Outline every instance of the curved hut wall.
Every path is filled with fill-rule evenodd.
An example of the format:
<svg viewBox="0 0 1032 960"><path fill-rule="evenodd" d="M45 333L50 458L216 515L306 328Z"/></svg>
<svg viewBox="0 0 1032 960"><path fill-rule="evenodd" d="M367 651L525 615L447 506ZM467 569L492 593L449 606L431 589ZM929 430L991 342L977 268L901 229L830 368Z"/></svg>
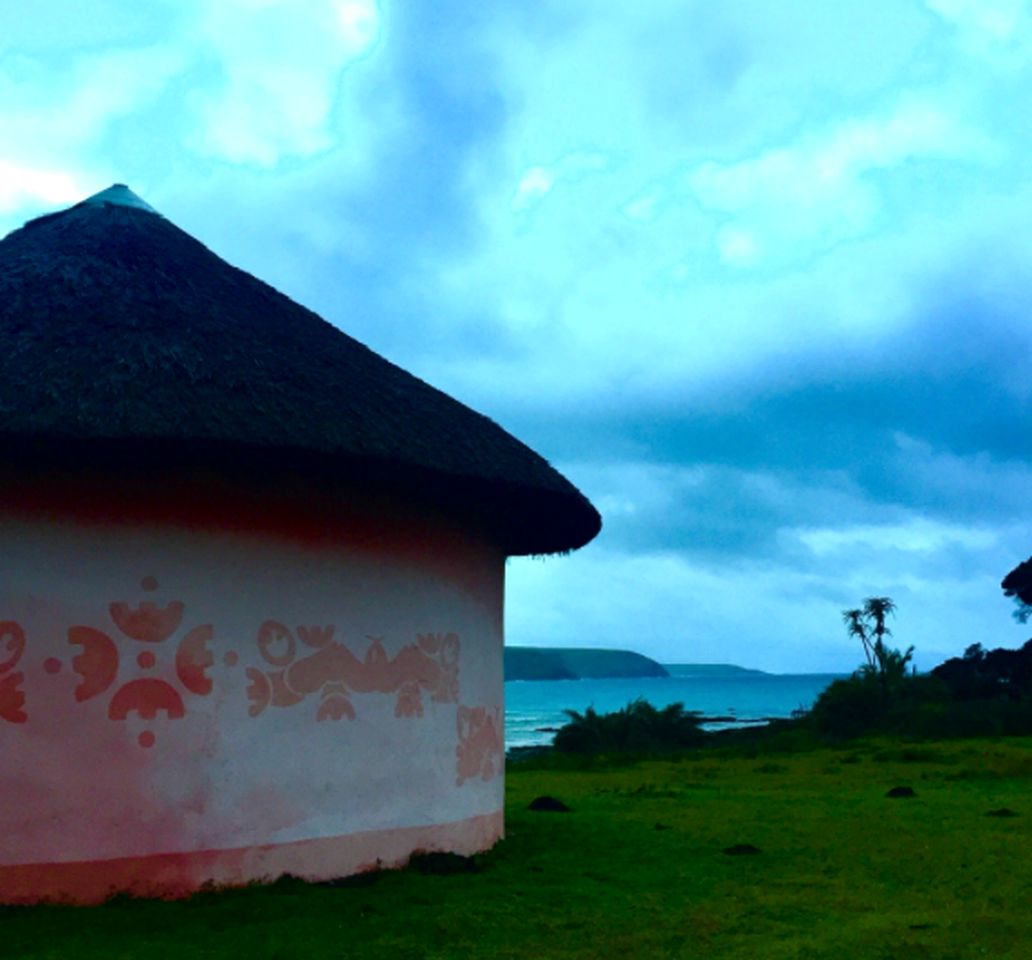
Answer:
<svg viewBox="0 0 1032 960"><path fill-rule="evenodd" d="M401 862L417 849L470 853L487 848L503 834L502 649L503 552L489 538L432 504L361 492L276 498L219 485L210 478L141 488L135 481L86 471L74 478L41 472L29 481L7 473L0 527L4 571L0 591L0 748L5 760L0 803L0 902L98 902L115 893L180 897L208 884L238 884L288 873L318 881Z"/></svg>

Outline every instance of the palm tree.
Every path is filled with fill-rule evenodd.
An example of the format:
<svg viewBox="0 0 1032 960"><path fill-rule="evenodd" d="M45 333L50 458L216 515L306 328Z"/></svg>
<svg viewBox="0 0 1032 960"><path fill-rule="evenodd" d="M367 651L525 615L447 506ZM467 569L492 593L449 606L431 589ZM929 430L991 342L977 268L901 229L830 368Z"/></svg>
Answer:
<svg viewBox="0 0 1032 960"><path fill-rule="evenodd" d="M859 639L862 645L867 662L863 670L869 674L877 676L886 693L890 682L902 677L913 653L912 645L905 653L886 646L885 638L893 635L887 624L887 618L896 612L896 604L888 597L869 597L864 600L862 608L843 611L842 615L849 634Z"/></svg>
<svg viewBox="0 0 1032 960"><path fill-rule="evenodd" d="M842 611L842 616L847 628L848 634L860 640L869 667L873 669L875 665L873 653L869 639L867 625L865 621L865 611L858 608Z"/></svg>
<svg viewBox="0 0 1032 960"><path fill-rule="evenodd" d="M873 636L873 651L881 673L885 673L886 659L886 648L884 642L884 637L893 635L886 624L886 616L895 614L896 604L889 597L867 597L864 602L863 612L869 623L873 621L871 632Z"/></svg>

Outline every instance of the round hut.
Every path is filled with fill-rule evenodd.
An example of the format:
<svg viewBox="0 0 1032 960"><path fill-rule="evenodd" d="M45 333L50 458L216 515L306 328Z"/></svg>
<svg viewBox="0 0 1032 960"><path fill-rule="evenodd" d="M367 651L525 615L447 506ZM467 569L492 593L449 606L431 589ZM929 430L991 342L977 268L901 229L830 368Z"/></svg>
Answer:
<svg viewBox="0 0 1032 960"><path fill-rule="evenodd" d="M118 184L67 210L35 219L0 242L0 902L99 902L114 893L178 897L207 884L238 884L288 873L318 881L405 861L415 850L471 853L490 847L503 833L503 593L505 557L575 550L597 535L601 518L586 499L539 456L489 420L405 372L254 277L228 264Z"/></svg>

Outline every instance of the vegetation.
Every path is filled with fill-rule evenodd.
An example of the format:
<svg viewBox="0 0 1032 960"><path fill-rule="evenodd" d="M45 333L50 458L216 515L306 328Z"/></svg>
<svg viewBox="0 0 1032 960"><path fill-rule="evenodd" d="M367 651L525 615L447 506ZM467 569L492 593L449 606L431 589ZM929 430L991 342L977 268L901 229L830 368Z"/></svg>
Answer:
<svg viewBox="0 0 1032 960"><path fill-rule="evenodd" d="M820 695L806 721L818 736L844 738L880 733L930 737L1032 734L1032 640L1018 651L1002 649L985 652L979 644L969 645L962 658L952 658L922 677L907 671L913 652L912 646L903 653L888 646L885 639L891 635L886 622L896 606L888 597L870 597L861 608L842 612L849 633L860 640L866 661L849 679L835 681ZM1032 601L1032 582L1026 595Z"/></svg>
<svg viewBox="0 0 1032 960"><path fill-rule="evenodd" d="M698 716L677 703L661 711L641 699L614 713L598 715L592 707L583 713L566 711L570 721L557 732L554 747L562 753L613 755L617 753L647 755L701 745L764 744L766 749L812 749L825 743L878 734L922 738L1018 735L1032 735L1032 639L1019 650L998 649L986 652L979 644L969 646L962 657L948 660L924 676L909 668L915 648L899 651L888 644L892 632L888 624L897 607L890 597L867 597L859 608L842 611L848 633L859 640L865 661L850 677L832 682L821 694L808 713L755 730L708 733L701 729ZM1032 559L1018 569L1028 571L1027 601L1032 601Z"/></svg>
<svg viewBox="0 0 1032 960"><path fill-rule="evenodd" d="M905 676L907 666L912 658L914 647L910 646L905 653L888 647L884 639L892 634L886 622L888 616L895 614L896 604L889 597L870 597L865 600L862 608L843 611L843 617L850 635L860 639L867 662L860 668L860 672L875 677L883 691L887 693L891 686L898 686Z"/></svg>
<svg viewBox="0 0 1032 960"><path fill-rule="evenodd" d="M591 706L582 714L573 710L564 711L570 720L555 735L554 748L562 753L601 754L620 752L662 752L700 745L704 739L698 713L686 711L682 702L658 709L640 697L618 711L599 715Z"/></svg>
<svg viewBox="0 0 1032 960"><path fill-rule="evenodd" d="M700 728L699 717L678 703L661 710L640 699L611 714L566 711L569 721L556 734L554 746L561 753L613 755L617 753L647 755L706 744L717 747L729 744L764 744L767 749L811 749L826 743L879 734L921 738L1032 735L1032 639L1019 650L998 649L986 652L978 643L968 647L963 657L947 660L928 675L919 675L910 667L914 647L899 651L886 642L893 634L887 623L897 607L889 597L868 597L859 608L842 611L847 630L860 641L865 661L850 677L834 681L820 694L810 712L757 729L708 733Z"/></svg>
<svg viewBox="0 0 1032 960"><path fill-rule="evenodd" d="M1019 564L1006 575L1001 583L1001 588L1006 596L1013 598L1016 604L1015 617L1019 622L1026 623L1032 613L1032 557Z"/></svg>
<svg viewBox="0 0 1032 960"><path fill-rule="evenodd" d="M1018 650L998 648L987 652L978 644L973 644L966 649L962 658L952 658L937 667L931 672L944 683L955 700L968 701L1003 698L1017 700L1032 697L1032 639Z"/></svg>
<svg viewBox="0 0 1032 960"><path fill-rule="evenodd" d="M508 772L507 839L473 864L478 872L413 869L358 877L332 888L285 880L270 887L204 894L180 903L116 901L102 908L9 908L1 912L0 954L13 960L205 957L409 960L417 958L551 958L565 960L614 956L724 960L869 960L989 956L1003 960L1024 960L1032 936L1028 863L1032 845L1032 739L909 745L881 740L770 758L745 751L695 751L671 759L616 765L558 756L517 765ZM567 814L530 812L529 802L541 794L556 795L573 809ZM885 795L896 786L910 786L916 797L892 800ZM988 816L1007 808L1018 816Z"/></svg>

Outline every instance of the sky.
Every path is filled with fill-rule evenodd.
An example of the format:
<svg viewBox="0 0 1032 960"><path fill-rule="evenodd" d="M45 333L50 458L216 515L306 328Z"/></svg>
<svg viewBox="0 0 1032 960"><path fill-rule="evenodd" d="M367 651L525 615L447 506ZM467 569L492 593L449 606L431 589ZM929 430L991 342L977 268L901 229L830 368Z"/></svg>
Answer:
<svg viewBox="0 0 1032 960"><path fill-rule="evenodd" d="M1017 647L1028 637L999 588L1001 577L1032 552L1032 322L1032 110L1032 3L1027 0L721 0L536 0L148 0L0 0L0 234L120 181L231 263L257 275L387 357L495 420L544 455L593 501L605 518L601 537L571 556L508 561L507 643L630 648L666 662L730 662L780 672L850 671L863 659L840 614L873 594L895 599L894 639L924 670L972 644Z"/></svg>

